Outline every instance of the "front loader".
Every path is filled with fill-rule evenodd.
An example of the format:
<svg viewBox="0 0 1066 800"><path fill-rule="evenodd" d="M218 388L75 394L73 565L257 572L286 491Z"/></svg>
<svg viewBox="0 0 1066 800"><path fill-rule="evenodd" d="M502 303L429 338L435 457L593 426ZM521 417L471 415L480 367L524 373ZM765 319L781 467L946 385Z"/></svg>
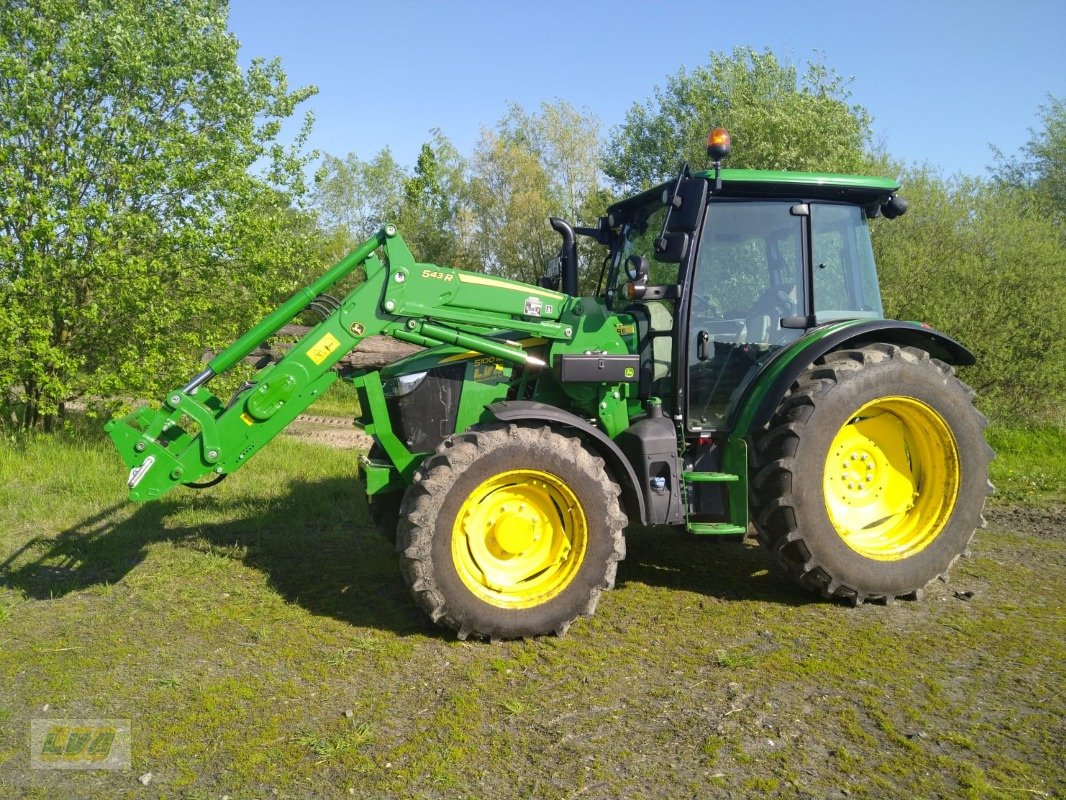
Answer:
<svg viewBox="0 0 1066 800"><path fill-rule="evenodd" d="M564 632L578 616L592 614L603 591L612 588L628 524L683 527L696 536L738 538L750 529L800 585L850 603L914 596L958 559L981 521L990 451L983 439L984 421L952 367L974 363L967 348L922 323L884 320L867 219L905 212L894 181L858 176L721 169L729 136L717 128L709 141L712 170L692 172L611 206L595 228L577 228L553 218L562 246L537 286L416 261L397 230L389 224L213 359L199 376L169 393L158 411L143 409L106 425L128 468L131 500L153 500L178 485L208 487L238 469L339 378L338 362L368 336L389 336L426 348L382 369L345 372L359 394L362 427L375 441L361 461L361 480L375 519L394 530L404 577L417 603L437 622L465 637L506 638ZM212 378L232 368L311 304L326 317L277 362L264 367L225 403L206 387ZM577 236L590 237L610 252L594 296L578 297ZM358 267L366 280L340 301L327 292Z"/></svg>

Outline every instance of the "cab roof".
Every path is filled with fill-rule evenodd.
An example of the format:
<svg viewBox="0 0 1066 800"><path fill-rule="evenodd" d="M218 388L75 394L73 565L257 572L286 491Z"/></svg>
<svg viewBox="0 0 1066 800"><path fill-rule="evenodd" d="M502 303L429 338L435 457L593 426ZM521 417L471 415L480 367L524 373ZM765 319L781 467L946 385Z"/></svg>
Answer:
<svg viewBox="0 0 1066 800"><path fill-rule="evenodd" d="M723 187L718 196L741 196L800 197L804 199L839 200L863 205L883 200L900 188L899 183L886 178L843 174L762 170L722 169L721 175ZM714 179L713 169L694 173L694 177Z"/></svg>
<svg viewBox="0 0 1066 800"><path fill-rule="evenodd" d="M765 170L721 169L722 190L714 192L715 197L758 199L763 198L785 198L801 200L829 200L865 206L883 203L900 187L898 182L886 178L843 174ZM673 189L676 179L671 180L612 205L607 212L623 211L622 217L628 216L622 209L644 206L661 197L664 189ZM713 169L692 173L692 178L714 179Z"/></svg>

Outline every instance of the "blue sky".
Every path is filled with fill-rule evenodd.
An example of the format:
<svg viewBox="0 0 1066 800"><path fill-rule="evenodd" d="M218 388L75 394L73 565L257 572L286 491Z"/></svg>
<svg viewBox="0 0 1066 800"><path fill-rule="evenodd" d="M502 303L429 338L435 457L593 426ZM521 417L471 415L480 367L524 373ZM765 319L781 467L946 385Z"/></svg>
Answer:
<svg viewBox="0 0 1066 800"><path fill-rule="evenodd" d="M315 84L321 92L308 103L317 116L311 146L338 156L353 152L366 159L388 144L399 162L412 165L431 128L438 127L465 153L471 152L482 127L492 127L513 100L532 111L541 101L559 97L599 116L605 131L621 122L633 101L643 101L677 69L706 63L708 53L751 45L803 65L819 51L825 63L852 81L852 98L872 113L875 140L907 162L928 162L946 172L984 175L992 141L1011 154L1024 143L1048 94L1066 97L1066 0L948 0L860 2L669 2L618 0L614 2L328 2L324 0L232 0L230 26L240 41L242 62L254 56L280 56L292 86Z"/></svg>

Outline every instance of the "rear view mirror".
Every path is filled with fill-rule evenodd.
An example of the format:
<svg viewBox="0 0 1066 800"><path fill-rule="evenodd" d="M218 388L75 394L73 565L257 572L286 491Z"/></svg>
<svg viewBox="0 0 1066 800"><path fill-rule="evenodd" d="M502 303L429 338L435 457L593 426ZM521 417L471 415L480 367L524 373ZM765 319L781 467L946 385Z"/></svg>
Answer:
<svg viewBox="0 0 1066 800"><path fill-rule="evenodd" d="M631 255L626 260L626 269L627 275L631 281L640 281L646 279L649 272L649 268L647 260L643 256L637 255Z"/></svg>

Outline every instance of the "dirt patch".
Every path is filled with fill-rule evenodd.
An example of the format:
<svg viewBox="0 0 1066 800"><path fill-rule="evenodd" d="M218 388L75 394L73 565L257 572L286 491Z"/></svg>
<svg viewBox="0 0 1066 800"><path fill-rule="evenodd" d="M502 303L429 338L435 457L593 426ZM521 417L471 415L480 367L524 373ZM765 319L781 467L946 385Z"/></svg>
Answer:
<svg viewBox="0 0 1066 800"><path fill-rule="evenodd" d="M356 427L352 419L314 415L301 414L284 430L284 435L300 440L323 445L338 449L354 449L369 450L373 439L361 429Z"/></svg>
<svg viewBox="0 0 1066 800"><path fill-rule="evenodd" d="M1066 539L1066 505L1054 505L1043 507L1013 505L1004 507L994 507L986 511L985 516L989 526L993 526L1020 534L1026 534L1061 541Z"/></svg>

